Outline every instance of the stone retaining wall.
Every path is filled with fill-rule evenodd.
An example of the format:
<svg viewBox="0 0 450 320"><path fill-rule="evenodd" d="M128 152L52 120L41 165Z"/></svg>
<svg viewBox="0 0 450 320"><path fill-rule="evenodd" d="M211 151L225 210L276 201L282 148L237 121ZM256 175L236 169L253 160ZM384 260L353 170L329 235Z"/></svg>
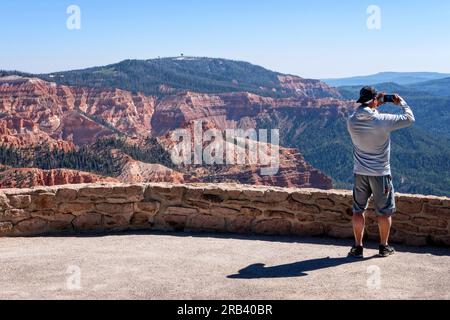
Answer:
<svg viewBox="0 0 450 320"><path fill-rule="evenodd" d="M61 186L48 188L24 189L8 189L0 191L0 236L33 236L51 233L82 232L100 232L132 230L187 231L207 231L249 234L290 235L307 236L326 236L344 238L352 238L351 216L352 194L348 191L327 191L311 189L286 189L278 188L212 184L174 185L163 183L156 184L122 185L118 184ZM397 200L398 212L394 219L392 241L415 245L432 244L450 246L450 198L399 194ZM369 210L367 229L369 238L378 239L378 230L374 210Z"/></svg>

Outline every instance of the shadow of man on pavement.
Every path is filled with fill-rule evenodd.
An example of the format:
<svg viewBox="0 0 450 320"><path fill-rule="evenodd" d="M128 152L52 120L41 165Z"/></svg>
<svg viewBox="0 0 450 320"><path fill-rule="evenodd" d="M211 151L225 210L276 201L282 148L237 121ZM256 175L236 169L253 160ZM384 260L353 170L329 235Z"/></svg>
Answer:
<svg viewBox="0 0 450 320"><path fill-rule="evenodd" d="M248 279L271 278L281 278L300 277L309 275L305 272L336 267L341 265L365 261L369 260L370 258L358 260L346 257L338 258L332 258L328 257L324 258L308 260L282 265L270 267L265 267L265 264L260 263L251 265L241 270L236 274L227 276L227 278L234 279Z"/></svg>

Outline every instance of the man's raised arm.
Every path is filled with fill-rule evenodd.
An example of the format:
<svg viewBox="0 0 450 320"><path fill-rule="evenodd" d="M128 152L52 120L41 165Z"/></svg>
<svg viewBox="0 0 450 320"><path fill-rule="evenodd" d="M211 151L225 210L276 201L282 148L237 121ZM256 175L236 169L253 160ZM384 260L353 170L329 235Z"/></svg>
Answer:
<svg viewBox="0 0 450 320"><path fill-rule="evenodd" d="M378 118L386 127L390 131L394 131L400 129L409 127L414 124L415 118L413 112L404 99L397 95L396 98L395 104L401 106L403 113L398 115L386 114L378 114Z"/></svg>

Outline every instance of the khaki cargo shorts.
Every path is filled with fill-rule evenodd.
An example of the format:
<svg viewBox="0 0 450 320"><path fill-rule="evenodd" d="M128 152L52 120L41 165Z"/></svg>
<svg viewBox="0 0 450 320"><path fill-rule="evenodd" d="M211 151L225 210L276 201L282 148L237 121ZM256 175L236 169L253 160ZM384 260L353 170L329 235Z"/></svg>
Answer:
<svg viewBox="0 0 450 320"><path fill-rule="evenodd" d="M353 193L353 214L362 214L367 210L370 198L373 196L375 211L378 216L391 216L395 214L396 210L395 197L395 193L391 175L385 176L367 176L355 174L355 177Z"/></svg>

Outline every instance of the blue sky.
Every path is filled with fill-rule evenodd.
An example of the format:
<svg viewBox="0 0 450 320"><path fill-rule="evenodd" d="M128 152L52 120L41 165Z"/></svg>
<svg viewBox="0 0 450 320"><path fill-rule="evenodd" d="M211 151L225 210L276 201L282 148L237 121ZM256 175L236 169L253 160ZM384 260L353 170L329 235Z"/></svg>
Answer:
<svg viewBox="0 0 450 320"><path fill-rule="evenodd" d="M0 28L2 35L0 46L0 69L14 69L31 72L51 72L112 63L131 58L144 59L169 56L185 55L219 57L248 61L278 71L313 78L336 77L369 74L381 71L429 71L450 72L450 1L440 0L370 0L317 0L313 1L291 0L204 0L130 0L126 1L88 0L14 0L0 3ZM72 4L77 5L81 8L81 30L67 30L67 7ZM381 30L368 30L366 23L369 16L366 11L369 5L378 5L381 10Z"/></svg>

